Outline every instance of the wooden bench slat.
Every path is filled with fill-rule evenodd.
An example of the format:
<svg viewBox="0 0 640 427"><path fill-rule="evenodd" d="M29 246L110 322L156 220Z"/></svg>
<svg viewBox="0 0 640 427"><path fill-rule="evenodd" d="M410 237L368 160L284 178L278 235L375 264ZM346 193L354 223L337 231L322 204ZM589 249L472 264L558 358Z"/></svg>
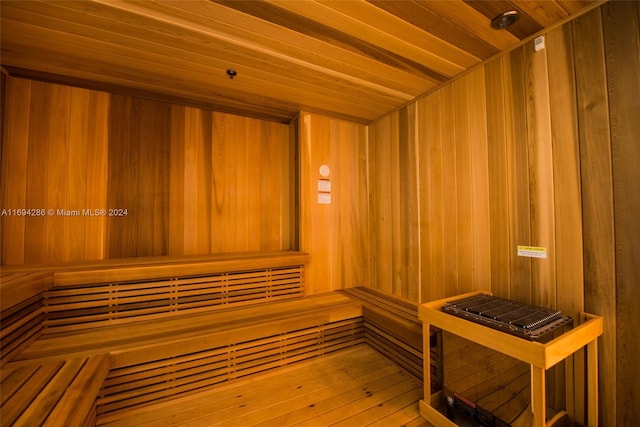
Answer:
<svg viewBox="0 0 640 427"><path fill-rule="evenodd" d="M48 364L41 366L26 367L22 373L27 372L29 373L28 377L21 377L25 380L18 388L14 388L19 384L15 383L11 384L10 390L4 391L5 382L2 383L2 393L4 401L6 393L6 399L2 407L2 413L1 422L2 426L20 425L19 420L27 410L37 397L40 392L45 389L50 380L57 374L64 364L64 362L57 362Z"/></svg>
<svg viewBox="0 0 640 427"><path fill-rule="evenodd" d="M23 425L28 426L39 425L43 425L46 419L71 383L75 379L85 362L85 359L70 359L63 364L54 377L49 380L43 389L36 397L31 404L21 415L16 421L16 425Z"/></svg>
<svg viewBox="0 0 640 427"><path fill-rule="evenodd" d="M78 426L83 424L88 414L95 410L96 396L101 387L104 380L107 376L111 366L110 356L106 354L88 357L84 362L82 368L82 375L77 375L69 386L65 391L58 403L47 419L44 425L53 427L60 426Z"/></svg>
<svg viewBox="0 0 640 427"><path fill-rule="evenodd" d="M233 334L243 331L252 336L268 329L270 324L285 325L293 319L303 326L311 322L329 323L332 319L332 313L337 312L342 316L361 317L361 305L342 295L314 295L305 299L289 300L258 304L230 309L171 317L166 317L138 322L135 326L127 324L46 334L14 358L14 362L35 360L46 361L65 353L75 357L84 355L99 354L114 350L114 358L117 358L118 352L137 347L142 343L153 348L162 347L163 343L174 341L175 337L189 341L205 334L227 340L233 340ZM238 324L244 325L242 329L237 328ZM91 336L90 342L85 338Z"/></svg>

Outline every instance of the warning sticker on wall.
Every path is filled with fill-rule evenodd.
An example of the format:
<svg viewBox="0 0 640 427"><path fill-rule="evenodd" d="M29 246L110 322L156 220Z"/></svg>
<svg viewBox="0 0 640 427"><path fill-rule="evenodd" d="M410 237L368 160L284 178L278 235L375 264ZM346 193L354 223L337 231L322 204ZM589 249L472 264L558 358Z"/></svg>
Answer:
<svg viewBox="0 0 640 427"><path fill-rule="evenodd" d="M518 256L527 257L539 258L546 259L547 257L547 248L543 247L525 246L518 245L517 248Z"/></svg>

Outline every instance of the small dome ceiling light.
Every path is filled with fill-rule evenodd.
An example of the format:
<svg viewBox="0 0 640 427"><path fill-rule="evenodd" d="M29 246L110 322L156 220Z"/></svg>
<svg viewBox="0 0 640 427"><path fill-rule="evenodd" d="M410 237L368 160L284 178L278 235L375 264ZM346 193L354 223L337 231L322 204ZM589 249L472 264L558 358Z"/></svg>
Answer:
<svg viewBox="0 0 640 427"><path fill-rule="evenodd" d="M515 23L519 17L519 12L515 10L509 10L511 11L506 11L500 14L494 18L491 22L491 27L495 29L505 29L509 27Z"/></svg>
<svg viewBox="0 0 640 427"><path fill-rule="evenodd" d="M237 72L236 71L232 69L228 69L227 71L226 69L226 73L230 79L233 79L237 74Z"/></svg>

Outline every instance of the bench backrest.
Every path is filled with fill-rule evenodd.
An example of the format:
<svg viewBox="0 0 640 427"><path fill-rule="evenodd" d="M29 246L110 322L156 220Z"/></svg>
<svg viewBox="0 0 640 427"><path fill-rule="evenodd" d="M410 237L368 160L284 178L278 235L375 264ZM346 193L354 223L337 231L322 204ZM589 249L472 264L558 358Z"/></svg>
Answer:
<svg viewBox="0 0 640 427"><path fill-rule="evenodd" d="M27 323L36 331L54 332L146 320L163 317L304 296L304 265L308 260L308 254L289 251L229 255L182 257L160 257L35 267L29 272L27 267L3 268L2 285L2 329L3 363L8 350L23 348L21 342L9 345L9 339L22 334ZM43 284L43 277L49 278L47 283Z"/></svg>
<svg viewBox="0 0 640 427"><path fill-rule="evenodd" d="M221 273L192 277L175 277L141 281L88 284L76 284L56 287L44 293L44 325L47 330L59 331L68 329L85 328L145 320L179 314L199 312L304 296L303 266L293 266Z"/></svg>

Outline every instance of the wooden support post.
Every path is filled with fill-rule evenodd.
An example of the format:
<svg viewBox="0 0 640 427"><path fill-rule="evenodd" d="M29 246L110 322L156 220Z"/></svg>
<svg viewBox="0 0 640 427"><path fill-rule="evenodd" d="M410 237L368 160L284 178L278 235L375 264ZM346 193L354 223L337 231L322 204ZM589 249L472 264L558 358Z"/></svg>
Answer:
<svg viewBox="0 0 640 427"><path fill-rule="evenodd" d="M537 366L531 365L531 401L533 417L533 427L541 427L545 426L546 418L545 369Z"/></svg>
<svg viewBox="0 0 640 427"><path fill-rule="evenodd" d="M587 409L588 413L587 420L587 424L589 427L593 427L597 426L599 422L598 417L598 365L597 340L595 339L587 344Z"/></svg>
<svg viewBox="0 0 640 427"><path fill-rule="evenodd" d="M424 391L423 397L424 401L430 405L434 402L431 402L431 373L430 356L431 352L430 339L430 327L429 323L423 322L423 387Z"/></svg>

